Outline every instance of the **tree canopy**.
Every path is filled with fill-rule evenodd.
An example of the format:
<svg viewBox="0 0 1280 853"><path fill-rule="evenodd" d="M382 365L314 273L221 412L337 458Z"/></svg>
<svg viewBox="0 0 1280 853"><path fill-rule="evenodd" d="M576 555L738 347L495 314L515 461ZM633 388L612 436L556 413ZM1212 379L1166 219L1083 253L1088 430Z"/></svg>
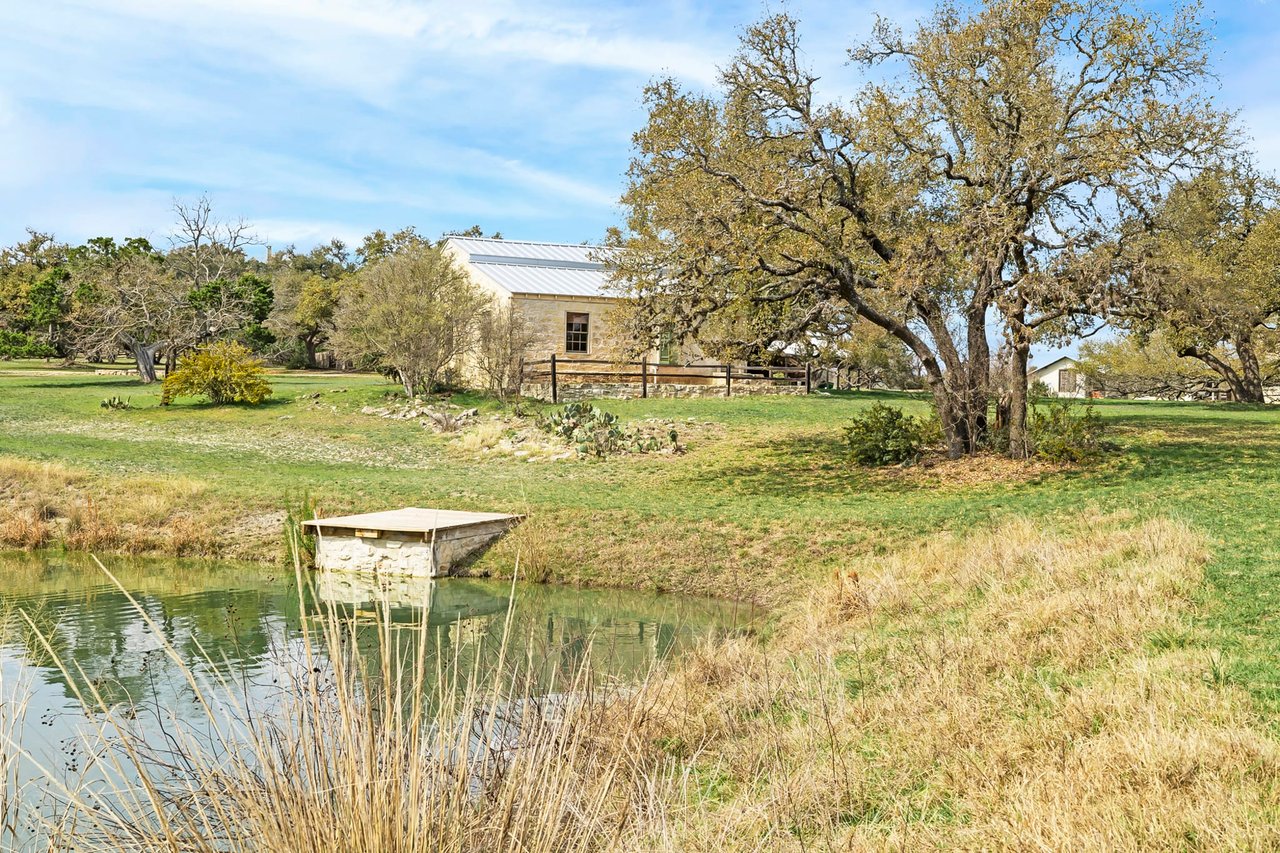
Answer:
<svg viewBox="0 0 1280 853"><path fill-rule="evenodd" d="M351 286L344 290L337 312L333 342L337 351L346 358L380 367L395 374L409 396L430 392L440 383L447 368L474 347L474 330L481 315L490 305L490 298L473 283L467 273L448 258L440 247L421 241L406 241L403 245L362 269Z"/></svg>
<svg viewBox="0 0 1280 853"><path fill-rule="evenodd" d="M1280 372L1280 338L1275 329L1280 316L1280 211L1276 207L1280 186L1262 174L1248 158L1239 157L1206 169L1175 186L1151 220L1129 224L1138 233L1130 244L1132 292L1117 314L1118 322L1141 335L1156 332L1180 356L1200 361L1226 382L1239 402L1264 402L1263 386Z"/></svg>
<svg viewBox="0 0 1280 853"><path fill-rule="evenodd" d="M1115 295L1120 223L1158 203L1171 180L1226 144L1228 122L1200 92L1207 70L1207 35L1193 7L1164 18L1116 0L988 0L971 11L944 3L909 36L880 21L871 40L848 53L866 81L843 101L818 93L818 78L803 65L796 22L786 14L769 17L747 31L715 94L689 93L669 79L647 89L648 124L637 134L624 202L626 226L612 234L614 275L622 292L634 298L632 329L649 341L664 327L787 337L844 313L863 318L901 341L918 360L936 404L952 457L985 446L992 357L987 324L997 318L1015 369L1024 375L1032 342L1089 325ZM1026 453L1024 387L1010 400L1009 447L1014 456Z"/></svg>

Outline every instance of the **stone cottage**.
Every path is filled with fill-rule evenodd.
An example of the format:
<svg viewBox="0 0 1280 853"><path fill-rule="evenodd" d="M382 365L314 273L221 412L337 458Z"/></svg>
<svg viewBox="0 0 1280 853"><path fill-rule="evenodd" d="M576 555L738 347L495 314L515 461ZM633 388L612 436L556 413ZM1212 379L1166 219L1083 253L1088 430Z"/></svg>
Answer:
<svg viewBox="0 0 1280 853"><path fill-rule="evenodd" d="M530 369L520 391L527 396L555 398L562 400L604 396L679 396L726 395L730 393L795 393L808 383L793 371L780 380L772 377L771 368L748 368L745 362L731 364L707 364L696 342L659 342L637 358L614 313L623 300L608 289L608 274L600 257L609 250L589 245L452 236L446 239L443 251L470 274L471 279L501 305L513 305L523 316L530 342L525 354ZM549 379L548 363L553 355L557 361L559 382Z"/></svg>
<svg viewBox="0 0 1280 853"><path fill-rule="evenodd" d="M620 300L606 290L607 274L598 258L599 246L453 236L445 241L445 252L469 273L473 281L503 304L513 303L524 316L532 341L529 350L530 358L546 358L553 354L572 358L615 359L621 344L610 315Z"/></svg>

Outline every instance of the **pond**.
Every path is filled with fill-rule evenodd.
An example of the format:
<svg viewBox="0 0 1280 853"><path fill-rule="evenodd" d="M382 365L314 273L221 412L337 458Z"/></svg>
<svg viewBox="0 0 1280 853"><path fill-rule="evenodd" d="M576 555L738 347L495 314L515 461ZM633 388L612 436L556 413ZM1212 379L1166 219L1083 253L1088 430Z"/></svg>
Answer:
<svg viewBox="0 0 1280 853"><path fill-rule="evenodd" d="M679 653L704 638L749 630L756 615L749 607L713 600L615 590L591 590L465 578L380 580L356 574L312 574L299 581L291 570L204 561L113 558L105 561L119 587L88 557L73 553L0 553L0 613L8 627L0 637L0 711L20 691L27 706L12 736L30 756L20 771L25 780L53 774L70 787L84 768L79 742L86 720L74 687L92 686L110 705L164 709L166 713L198 719L200 712L184 673L213 671L243 685L248 705L280 689L282 669L297 661L304 620L321 621L331 605L361 647L395 635L395 627L427 624L425 660L437 673L429 683L491 677L501 649L507 660L519 660L536 691L554 692L585 667L600 679L622 684L641 677L657 662Z"/></svg>

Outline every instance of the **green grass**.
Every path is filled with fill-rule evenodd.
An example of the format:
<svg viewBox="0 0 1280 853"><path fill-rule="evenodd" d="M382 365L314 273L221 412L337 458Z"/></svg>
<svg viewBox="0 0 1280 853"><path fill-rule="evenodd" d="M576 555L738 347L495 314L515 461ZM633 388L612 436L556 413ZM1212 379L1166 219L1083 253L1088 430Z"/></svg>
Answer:
<svg viewBox="0 0 1280 853"><path fill-rule="evenodd" d="M193 512L216 528L231 531L245 518L282 509L308 492L326 514L415 504L530 513L529 530L554 580L711 594L776 604L797 587L849 564L855 556L879 553L940 530L963 531L1017 514L1037 516L1053 527L1089 510L1181 518L1208 534L1215 547L1199 625L1228 656L1224 676L1245 685L1272 707L1280 708L1280 627L1275 616L1280 577L1277 492L1280 481L1280 411L1251 406L1104 401L1097 408L1124 451L1091 468L988 478L985 463L901 473L856 470L844 462L839 427L853 413L879 399L924 411L924 402L884 392L793 398L605 401L599 404L627 419L671 418L690 447L683 456L537 462L466 454L414 423L360 415L360 407L378 402L396 387L373 375L274 374L275 396L262 407L210 407L185 400L169 408L159 408L159 387L38 362L0 363L0 455L57 462L88 474L85 486L125 500L120 478L188 478L205 484ZM479 565L494 574L510 569L515 545L503 545ZM98 404L109 395L131 399L132 409L111 412ZM494 402L459 395L454 402L497 412Z"/></svg>

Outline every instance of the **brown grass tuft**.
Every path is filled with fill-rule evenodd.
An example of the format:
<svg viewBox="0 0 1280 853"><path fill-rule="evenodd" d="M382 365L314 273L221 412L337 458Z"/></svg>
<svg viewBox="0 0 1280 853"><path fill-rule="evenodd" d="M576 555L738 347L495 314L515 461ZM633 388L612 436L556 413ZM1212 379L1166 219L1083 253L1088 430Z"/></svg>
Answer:
<svg viewBox="0 0 1280 853"><path fill-rule="evenodd" d="M38 548L48 543L52 537L53 531L40 507L18 506L0 509L0 545L28 550Z"/></svg>

